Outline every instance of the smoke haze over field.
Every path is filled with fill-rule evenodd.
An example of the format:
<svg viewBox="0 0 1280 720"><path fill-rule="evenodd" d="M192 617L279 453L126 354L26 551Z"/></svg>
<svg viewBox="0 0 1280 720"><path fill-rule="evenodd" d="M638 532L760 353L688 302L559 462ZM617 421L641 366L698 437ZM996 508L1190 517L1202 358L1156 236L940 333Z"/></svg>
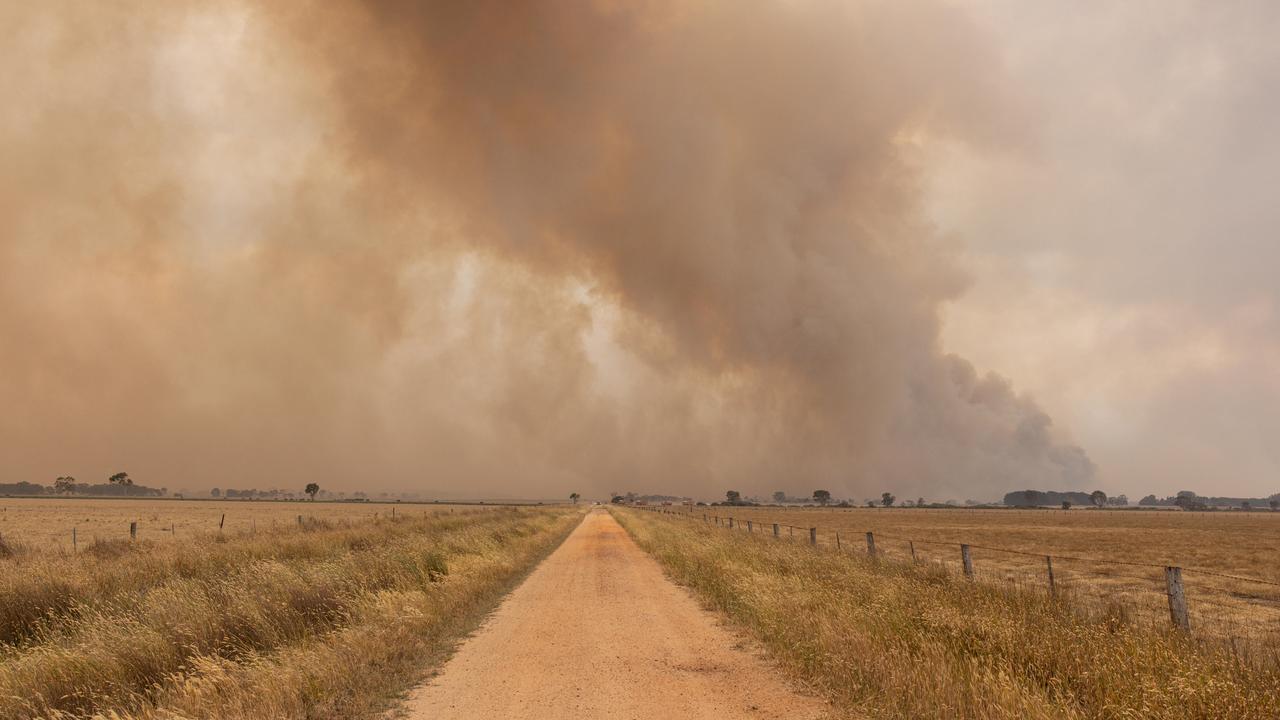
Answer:
<svg viewBox="0 0 1280 720"><path fill-rule="evenodd" d="M1033 400L942 347L942 308L963 297L970 280L957 241L930 221L928 181L934 148L1011 160L1037 152L1039 109L1020 92L991 37L966 9L942 2L382 2L115 4L39 3L0 8L0 53L5 65L0 133L0 385L0 481L47 481L67 472L91 480L125 468L143 483L173 488L298 486L312 479L334 489L383 489L453 496L553 497L630 489L714 496L730 486L749 494L829 488L837 495L993 496L1024 487L1082 488L1096 485L1094 464Z"/></svg>

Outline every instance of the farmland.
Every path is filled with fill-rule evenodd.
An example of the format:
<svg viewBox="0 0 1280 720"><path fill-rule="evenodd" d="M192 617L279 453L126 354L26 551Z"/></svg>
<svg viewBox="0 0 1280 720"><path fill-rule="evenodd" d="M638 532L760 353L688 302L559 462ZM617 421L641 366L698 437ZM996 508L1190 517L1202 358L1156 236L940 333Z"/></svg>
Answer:
<svg viewBox="0 0 1280 720"><path fill-rule="evenodd" d="M297 524L297 516L329 522L343 521L354 522L393 515L429 515L478 507L431 504L345 503L294 501L189 500L90 498L0 498L0 538L33 551L71 550L73 527L81 544L101 540L129 539L130 524L137 522L137 539L162 543L174 539L186 539L220 530L232 534Z"/></svg>
<svg viewBox="0 0 1280 720"><path fill-rule="evenodd" d="M816 527L819 545L835 545L838 532L842 549L866 553L865 532L874 532L877 552L890 559L909 560L913 544L917 559L960 571L959 543L970 544L978 580L1016 584L1043 592L1047 590L1046 555L1052 555L1057 589L1077 595L1079 600L1122 605L1135 614L1162 622L1168 615L1162 566L1183 566L1193 628L1196 633L1245 639L1265 647L1280 644L1280 587L1230 578L1221 575L1280 583L1280 567L1271 560L1280 554L1280 513L1081 510L1016 510L727 507L694 508L693 514L735 518L739 530L750 519L756 531L771 532L774 521L783 524L780 532L806 534L809 527Z"/></svg>
<svg viewBox="0 0 1280 720"><path fill-rule="evenodd" d="M1163 623L1150 623L1128 611L1123 601L1090 604L1070 594L1053 598L1033 586L1004 582L972 582L936 563L887 562L862 552L809 547L807 539L792 541L718 527L697 520L617 507L613 512L642 547L654 555L672 577L757 639L796 678L817 688L849 717L906 718L1272 718L1280 716L1280 675L1274 651L1245 654L1221 642L1201 642ZM793 511L786 517L815 525L843 518L853 527L869 520L896 521L899 532L928 530L951 522L948 532L976 533L986 526L988 542L1013 536L1011 529L1030 522L1035 513L1008 514L1003 537L994 512L934 521L929 513ZM778 509L707 508L713 511L776 516ZM1091 518L1079 517L1109 533L1108 523L1136 522L1125 518ZM1135 521L1152 523L1154 532L1180 518L1159 516ZM1076 518L1073 514L1056 533L1061 544ZM1121 547L1136 547L1138 539L1130 536Z"/></svg>
<svg viewBox="0 0 1280 720"><path fill-rule="evenodd" d="M178 541L141 534L137 542L115 537L88 542L75 553L28 544L0 559L0 718L27 718L117 713L119 717L344 718L376 715L450 651L456 639L471 629L511 586L561 541L582 515L569 507L468 509L431 514L382 512L324 516L353 507L308 505L305 522L298 524L299 504L281 506L279 518L269 506L255 520L231 527L232 510L249 513L253 503L212 505L229 512L228 528L210 530L210 508L183 503L154 504L155 524L186 520ZM44 509L46 524L62 528L90 517L114 526L139 508L116 502L55 501ZM11 535L34 524L12 520Z"/></svg>

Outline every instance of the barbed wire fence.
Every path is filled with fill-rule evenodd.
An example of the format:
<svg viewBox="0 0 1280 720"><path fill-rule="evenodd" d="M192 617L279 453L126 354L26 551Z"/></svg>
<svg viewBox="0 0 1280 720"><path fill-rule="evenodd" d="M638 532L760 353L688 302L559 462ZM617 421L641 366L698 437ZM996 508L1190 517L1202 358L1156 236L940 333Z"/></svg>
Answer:
<svg viewBox="0 0 1280 720"><path fill-rule="evenodd" d="M702 522L707 526L793 540L798 530L802 542L816 548L822 545L841 552L861 552L863 547L869 557L886 560L890 555L882 541L892 541L904 545L907 553L902 559L915 563L926 562L916 545L952 548L959 552L949 561L944 558L929 559L949 569L958 569L969 582L978 580L978 570L973 557L973 550L1006 554L1026 559L1040 568L1033 574L1028 563L1013 569L998 567L1005 575L1002 580L1028 585L1027 578L1040 577L1050 596L1057 597L1066 584L1087 576L1078 566L1105 566L1122 570L1129 568L1154 571L1148 575L1111 571L1092 575L1160 584L1146 590L1163 596L1167 605L1169 619L1173 626L1185 632L1191 631L1191 613L1184 576L1227 580L1260 588L1280 588L1280 582L1210 569L1063 554L1041 553L983 544L913 538L867 530L861 539L842 536L838 528L820 535L818 525L800 526L754 517L745 519L708 513L677 512L665 507L631 506L635 509ZM1280 590L1273 596L1252 592L1247 594L1246 600L1280 609ZM1198 596L1195 604L1235 610L1235 606Z"/></svg>

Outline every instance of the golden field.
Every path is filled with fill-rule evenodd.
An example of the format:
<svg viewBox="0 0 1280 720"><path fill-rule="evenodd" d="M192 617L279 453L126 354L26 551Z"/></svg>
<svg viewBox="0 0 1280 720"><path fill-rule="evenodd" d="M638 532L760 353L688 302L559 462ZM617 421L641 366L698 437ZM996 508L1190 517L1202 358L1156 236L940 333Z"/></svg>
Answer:
<svg viewBox="0 0 1280 720"><path fill-rule="evenodd" d="M98 540L77 553L20 549L0 555L0 718L203 718L234 719L283 718L334 719L381 717L399 693L418 683L519 579L556 546L581 519L581 511L568 507L471 509L425 516L420 512L374 517L371 512L344 519L309 519L299 527L297 505L280 507L290 521L258 521L256 531L190 532L179 540ZM189 523L208 522L205 508L160 503L156 511L188 512ZM117 513L130 506L100 503L57 503L59 513L72 506ZM317 503L313 514L341 508Z"/></svg>
<svg viewBox="0 0 1280 720"><path fill-rule="evenodd" d="M813 508L704 506L663 508L688 514L700 522L703 515L735 518L737 529L745 531L745 522L752 519L755 531L770 533L773 521L801 528L817 527L819 545L835 546L837 533L842 550L866 553L866 531L875 533L877 551L890 559L910 560L909 540L914 542L917 559L961 572L959 543L970 544L977 579L999 583L1012 583L1047 593L1046 555L1052 555L1058 589L1100 602L1122 604L1141 615L1162 622L1168 615L1163 565L1182 566L1194 633L1239 638L1271 647L1280 646L1280 587L1221 577L1210 572L1280 583L1280 512L1185 512L1174 510L1025 510L1015 509ZM783 536L807 541L807 530L781 528ZM1017 550L1025 555L991 549Z"/></svg>
<svg viewBox="0 0 1280 720"><path fill-rule="evenodd" d="M867 555L727 530L697 521L629 508L611 509L634 538L663 565L669 575L759 641L794 679L817 690L847 718L999 720L1095 720L1180 719L1262 720L1280 717L1280 666L1274 652L1249 654L1223 642L1203 642L1163 623L1149 623L1135 617L1120 603L1077 603L1072 595L1053 598L1035 588L1007 583L972 583L936 564L876 561ZM833 518L831 511L793 511L792 518ZM876 513L848 513L848 519L876 519ZM1088 519L1104 526L1121 519ZM1177 523L1176 518L1151 518L1151 522Z"/></svg>
<svg viewBox="0 0 1280 720"><path fill-rule="evenodd" d="M95 539L105 540L128 539L130 522L138 522L138 539L161 542L177 539L188 539L201 534L218 531L221 518L225 513L225 533L247 532L297 524L297 515L327 521L356 521L390 517L394 511L397 515L418 516L483 507L436 504L226 500L199 500L107 498L10 498L0 498L0 538L34 551L72 549L72 531L74 527L81 547Z"/></svg>

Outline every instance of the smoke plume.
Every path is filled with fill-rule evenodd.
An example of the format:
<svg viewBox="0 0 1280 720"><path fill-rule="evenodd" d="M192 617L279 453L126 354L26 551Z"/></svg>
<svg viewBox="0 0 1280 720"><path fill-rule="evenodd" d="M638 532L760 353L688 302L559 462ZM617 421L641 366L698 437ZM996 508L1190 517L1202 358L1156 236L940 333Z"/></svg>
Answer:
<svg viewBox="0 0 1280 720"><path fill-rule="evenodd" d="M881 490L969 497L1028 486L1079 488L1094 472L1084 452L1062 441L1036 403L939 348L939 307L967 282L919 210L921 173L910 148L926 135L989 148L1020 143L1016 102L999 88L1000 68L960 10L941 2L465 2L243 3L23 3L0 11L5 103L0 116L0 375L2 479L42 481L69 472L92 478L123 468L150 486L292 487L313 479L336 489L381 488L447 495L540 497L631 489L714 496L731 487L748 494L825 488L856 499Z"/></svg>

